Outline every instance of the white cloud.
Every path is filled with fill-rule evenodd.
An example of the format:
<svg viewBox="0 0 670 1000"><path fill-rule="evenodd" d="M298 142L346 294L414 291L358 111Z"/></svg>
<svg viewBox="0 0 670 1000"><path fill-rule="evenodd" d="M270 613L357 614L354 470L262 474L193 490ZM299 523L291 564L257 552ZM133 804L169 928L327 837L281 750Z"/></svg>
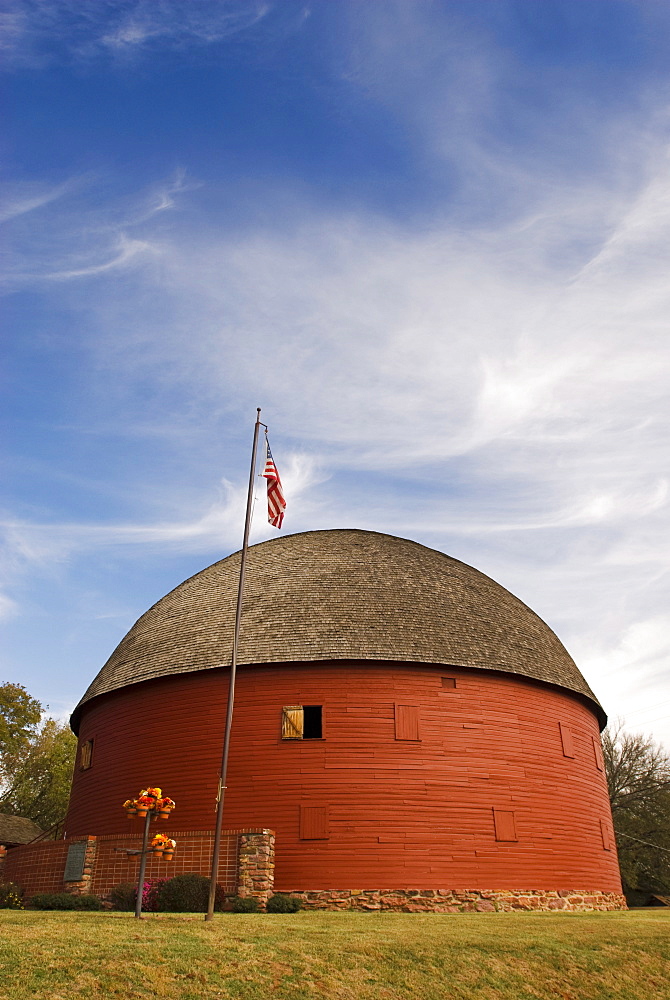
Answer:
<svg viewBox="0 0 670 1000"><path fill-rule="evenodd" d="M12 599L6 595L0 593L0 620L5 620L13 617L19 613L19 609L17 603Z"/></svg>
<svg viewBox="0 0 670 1000"><path fill-rule="evenodd" d="M13 566L13 576L21 576L28 566L44 566L69 560L78 554L121 546L147 546L201 552L217 549L228 552L239 544L247 497L247 484L234 484L222 479L220 486L220 497L211 503L195 518L175 521L158 521L132 524L124 523L50 523L24 522L5 520L0 522L4 536L6 565ZM292 506L298 512L307 492L326 477L315 459L304 454L287 452L283 455L284 463L280 472L285 490L290 493ZM253 537L259 540L273 534L266 521L265 480L260 477L260 450L258 474L254 484L254 510Z"/></svg>
<svg viewBox="0 0 670 1000"><path fill-rule="evenodd" d="M11 257L7 254L2 281L5 292L37 284L43 281L65 281L133 267L143 267L161 254L161 242L155 238L143 238L140 231L159 215L179 208L181 196L198 189L200 185L179 169L172 177L149 188L123 203L112 204L97 196L96 187L102 186L102 178L90 176L73 177L56 186L33 184L3 186L0 220L5 222L13 244Z"/></svg>
<svg viewBox="0 0 670 1000"><path fill-rule="evenodd" d="M358 17L376 19L374 40L361 33L359 59L345 70L352 87L387 106L408 131L413 151L438 171L458 173L453 197L419 220L392 221L371 210L338 207L268 185L225 193L197 187L182 174L123 204L105 205L74 188L66 198L36 190L12 201L21 254L14 281L61 296L75 316L68 346L83 359L87 387L98 408L86 422L123 436L171 437L174 452L187 452L199 478L187 505L181 484L159 482L164 507L149 500L156 474L127 462L127 491L138 495L127 521L103 512L73 523L9 518L14 569L82 561L108 553L223 553L239 546L246 484L236 445L212 458L211 440L235 439L237 426L262 405L289 502L287 530L348 525L392 531L442 548L488 572L530 604L558 630L610 713L658 699L667 679L668 534L667 469L670 294L666 263L670 224L670 172L658 135L624 121L594 124L608 168L588 175L582 164L557 187L557 168L496 147L481 136L510 68L500 52L489 62L455 33L444 48L409 15L416 8L400 3L381 15L360 4ZM75 20L81 8L92 19L84 35L72 35L71 51L128 53L161 44L204 43L231 28L234 21L197 23L194 4L110 4L99 17L94 5L61 4ZM217 498L211 485L223 471L227 478ZM587 129L578 109L564 119ZM235 203L237 223L231 227L226 198ZM257 515L254 540L269 535ZM246 5L249 18L267 8ZM436 71L427 88L427 65Z"/></svg>
<svg viewBox="0 0 670 1000"><path fill-rule="evenodd" d="M200 0L184 3L179 0L48 0L7 0L7 8L0 18L0 48L4 49L7 64L38 66L54 61L90 62L111 55L127 55L160 48L181 48L211 45L251 30L268 16L275 5L261 0Z"/></svg>
<svg viewBox="0 0 670 1000"><path fill-rule="evenodd" d="M27 182L5 183L0 191L0 222L5 222L16 217L41 208L66 194L71 187L68 183L52 186Z"/></svg>
<svg viewBox="0 0 670 1000"><path fill-rule="evenodd" d="M620 630L612 630L610 643L581 648L580 665L601 695L601 699L612 714L622 717L627 727L634 731L652 731L659 733L666 746L670 749L670 702L662 696L668 694L670 677L670 617L662 614L651 618L634 621Z"/></svg>
<svg viewBox="0 0 670 1000"><path fill-rule="evenodd" d="M663 330L669 307L667 281L653 250L669 236L664 206L670 182L664 169L624 203L619 189L603 211L603 245L592 248L587 267L580 250L570 259L560 252L561 220L548 206L545 226L536 220L522 239L503 230L456 232L447 224L420 232L367 215L342 217L311 205L263 231L231 236L187 229L162 242L161 271L143 275L143 297L156 279L155 295L167 295L171 318L168 327L114 322L114 348L104 335L97 343L100 371L122 373L128 389L152 368L197 399L203 421L226 399L227 413L237 415L261 401L272 431L317 456L334 480L325 488L315 479L290 511L289 529L351 525L391 531L434 544L484 569L524 599L556 627L612 715L630 703L631 688L612 681L612 663L629 662L631 675L646 676L642 700L667 683L662 657L644 653L649 635L635 626L650 615L655 635L670 637L661 609L667 604L667 447L669 352ZM208 544L227 515L217 508L197 522L139 529L134 538L181 546ZM239 546L239 505L216 541ZM589 192L575 192L570 220L589 199ZM96 310L97 329L105 331L105 296ZM133 369L134 343L143 344L136 373ZM293 501L290 479L282 468L290 505ZM130 331L130 339L118 344L119 329ZM629 239L631 217L636 219L634 242ZM650 267L638 267L640 255L649 257Z"/></svg>
<svg viewBox="0 0 670 1000"><path fill-rule="evenodd" d="M180 45L189 43L211 44L248 29L264 18L272 7L269 3L244 0L202 0L197 4L184 4L167 0L137 0L130 10L116 23L111 31L102 36L101 42L110 48L123 49L142 46L158 39Z"/></svg>
<svg viewBox="0 0 670 1000"><path fill-rule="evenodd" d="M43 273L42 278L54 280L64 280L96 275L125 266L139 254L159 252L157 247L146 241L129 238L123 232L119 237L113 251L114 255L110 259L98 264L92 264L83 267Z"/></svg>

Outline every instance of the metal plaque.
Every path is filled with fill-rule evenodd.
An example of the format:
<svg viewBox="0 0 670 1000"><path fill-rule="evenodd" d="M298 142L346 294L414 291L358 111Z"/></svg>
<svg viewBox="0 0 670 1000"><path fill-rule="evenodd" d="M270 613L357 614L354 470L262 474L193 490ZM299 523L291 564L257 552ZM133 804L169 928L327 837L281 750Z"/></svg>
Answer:
<svg viewBox="0 0 670 1000"><path fill-rule="evenodd" d="M64 875L64 881L82 881L87 842L83 841L75 843L69 845Z"/></svg>

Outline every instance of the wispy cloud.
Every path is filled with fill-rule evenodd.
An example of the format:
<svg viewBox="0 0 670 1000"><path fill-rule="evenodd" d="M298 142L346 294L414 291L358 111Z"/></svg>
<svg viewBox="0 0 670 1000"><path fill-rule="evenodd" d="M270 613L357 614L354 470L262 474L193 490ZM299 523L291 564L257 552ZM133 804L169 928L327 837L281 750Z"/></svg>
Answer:
<svg viewBox="0 0 670 1000"><path fill-rule="evenodd" d="M37 183L23 182L7 183L0 190L0 222L5 222L16 217L41 208L60 198L70 190L71 185L67 183L54 186L49 186Z"/></svg>
<svg viewBox="0 0 670 1000"><path fill-rule="evenodd" d="M141 523L43 523L5 519L0 520L0 526L4 539L4 567L14 566L9 576L20 577L29 566L36 567L67 561L78 555L120 546L171 547L173 551L205 552L214 549L225 553L237 545L246 504L247 486L222 480L219 489L220 497L210 503L195 518L171 521L164 520ZM304 495L327 477L317 460L303 453L286 452L281 472L283 483L290 495L294 516L300 517L301 508L310 501ZM272 529L268 528L264 481L259 474L254 489L254 515L252 536L256 541L270 536ZM9 614L13 604L8 597L0 600L0 616L4 607Z"/></svg>
<svg viewBox="0 0 670 1000"><path fill-rule="evenodd" d="M86 402L67 407L68 431L86 437L89 464L96 433L116 462L94 487L70 481L85 513L68 517L46 487L40 513L6 516L9 595L28 568L43 577L56 565L71 579L117 558L127 567L193 553L204 562L239 546L248 459L236 432L262 404L289 501L287 531L352 525L413 537L478 566L521 596L555 627L610 711L661 688L669 634L667 455L670 363L667 245L670 238L670 178L664 111L654 106L653 89L640 89L636 116L606 93L578 92L578 67L538 103L517 95L545 85L525 64L445 4L343 4L346 44L327 50L337 102L346 89L351 109L388 120L391 149L410 153L427 198L395 211L334 195L320 177L277 182L264 178L201 184L182 171L129 197L86 178L10 191L6 214L17 260L7 286L42 295L50 306L67 310L68 375L75 370ZM163 48L202 47L268 24L280 4L16 1L8 21L9 45L19 59L124 60ZM51 485L61 473L57 460L46 456L42 478ZM259 511L254 538L268 537ZM106 613L105 596L94 602L96 616ZM500 5L491 18L507 18L510 5Z"/></svg>
<svg viewBox="0 0 670 1000"><path fill-rule="evenodd" d="M619 700L625 692L603 679L611 645L591 652L591 621L634 644L650 611L661 632L665 627L660 613L667 596L667 553L655 542L667 524L666 437L670 359L663 329L669 305L666 276L653 257L668 235L664 208L669 181L662 171L625 201L618 188L603 212L603 242L588 252L572 246L572 219L590 195L576 191L565 228L550 204L519 239L520 226L454 231L448 224L418 231L366 214L336 216L312 204L272 227L229 236L182 220L171 233L161 232L161 267L143 272L140 285L128 284L107 329L110 302L102 282L93 305L97 378L121 380L128 394L150 371L197 400L198 418L209 426L223 399L232 411L261 401L286 442L293 440L330 471L336 489L320 485L312 470L296 504L291 470L282 470L291 504L289 530L350 524L416 537L478 565L523 597L557 627L608 707L607 686ZM112 545L150 545L200 552L238 547L243 484L195 518L133 525L22 526L28 539L61 535L78 553ZM155 300L171 320L155 325L146 304Z"/></svg>
<svg viewBox="0 0 670 1000"><path fill-rule="evenodd" d="M137 54L158 48L182 48L207 46L248 31L267 17L274 5L263 0L201 0L184 3L179 0L48 0L7 0L6 8L0 17L0 46L4 51L8 67L15 63L40 66L53 61L73 61L86 62L110 56Z"/></svg>
<svg viewBox="0 0 670 1000"><path fill-rule="evenodd" d="M199 188L201 184L187 176L185 170L178 170L170 179L156 184L122 204L111 204L94 197L95 184L101 179L90 176L74 177L52 187L37 184L21 185L7 184L1 190L0 221L4 222L7 241L13 250L5 256L5 267L0 280L5 291L28 286L47 280L65 280L90 276L125 268L133 262L141 264L161 253L160 241L154 235L142 237L142 228L156 216L179 207L180 196Z"/></svg>
<svg viewBox="0 0 670 1000"><path fill-rule="evenodd" d="M102 44L118 49L145 46L159 40L182 46L190 43L211 44L248 29L264 18L271 9L271 3L244 0L205 0L196 4L184 4L170 0L139 0L120 19L111 31L101 37Z"/></svg>
<svg viewBox="0 0 670 1000"><path fill-rule="evenodd" d="M18 606L16 602L6 595L0 593L0 620L5 620L15 616L18 612Z"/></svg>
<svg viewBox="0 0 670 1000"><path fill-rule="evenodd" d="M125 234L121 234L118 239L117 244L113 249L113 254L109 260L96 264L92 264L82 267L43 273L41 277L54 280L63 280L96 275L125 266L139 254L151 252L156 254L157 248L146 241L128 238Z"/></svg>

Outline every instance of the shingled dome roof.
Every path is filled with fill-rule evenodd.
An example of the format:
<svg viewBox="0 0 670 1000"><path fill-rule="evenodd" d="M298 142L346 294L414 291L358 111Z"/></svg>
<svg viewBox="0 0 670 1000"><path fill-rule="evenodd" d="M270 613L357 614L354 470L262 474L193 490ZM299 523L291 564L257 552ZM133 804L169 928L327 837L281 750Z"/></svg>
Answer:
<svg viewBox="0 0 670 1000"><path fill-rule="evenodd" d="M409 540L375 532L345 529L308 532L280 537L249 547L238 663L248 665L297 661L363 660L447 664L512 673L563 687L587 698L603 724L604 713L567 651L549 627L529 608L500 585L465 563ZM196 574L161 599L138 620L112 654L74 711L71 724L76 725L83 705L96 696L150 679L218 667L230 663L240 560L239 551Z"/></svg>

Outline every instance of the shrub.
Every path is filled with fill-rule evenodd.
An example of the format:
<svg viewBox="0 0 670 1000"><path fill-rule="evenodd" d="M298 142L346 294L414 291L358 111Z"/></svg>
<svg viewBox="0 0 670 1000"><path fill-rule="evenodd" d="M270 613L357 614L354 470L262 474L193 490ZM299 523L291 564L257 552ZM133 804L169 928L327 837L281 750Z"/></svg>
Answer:
<svg viewBox="0 0 670 1000"><path fill-rule="evenodd" d="M258 899L254 897L244 897L236 896L232 901L232 911L236 913L252 913L259 912L260 906Z"/></svg>
<svg viewBox="0 0 670 1000"><path fill-rule="evenodd" d="M100 899L92 894L77 895L65 892L60 893L38 893L31 897L29 904L31 908L45 910L101 910L103 905Z"/></svg>
<svg viewBox="0 0 670 1000"><path fill-rule="evenodd" d="M283 893L276 893L267 901L267 912L272 913L293 913L299 911L302 907L302 902L299 898Z"/></svg>
<svg viewBox="0 0 670 1000"><path fill-rule="evenodd" d="M155 912L161 909L160 902L160 895L162 888L171 880L166 878L154 878L152 879L146 879L144 883L142 899L142 910L146 912ZM134 909L137 891L137 887L134 887L134 897L132 910Z"/></svg>
<svg viewBox="0 0 670 1000"><path fill-rule="evenodd" d="M135 911L137 888L133 883L120 883L111 890L110 895L110 900L114 909L120 911Z"/></svg>
<svg viewBox="0 0 670 1000"><path fill-rule="evenodd" d="M16 883L12 882L0 883L0 908L5 909L24 909L23 896L24 892L23 888Z"/></svg>
<svg viewBox="0 0 670 1000"><path fill-rule="evenodd" d="M158 910L172 912L206 912L208 907L210 881L207 877L194 873L185 873L176 876L164 882L157 890L156 898ZM222 910L225 898L223 889L218 885L215 900L215 910Z"/></svg>

